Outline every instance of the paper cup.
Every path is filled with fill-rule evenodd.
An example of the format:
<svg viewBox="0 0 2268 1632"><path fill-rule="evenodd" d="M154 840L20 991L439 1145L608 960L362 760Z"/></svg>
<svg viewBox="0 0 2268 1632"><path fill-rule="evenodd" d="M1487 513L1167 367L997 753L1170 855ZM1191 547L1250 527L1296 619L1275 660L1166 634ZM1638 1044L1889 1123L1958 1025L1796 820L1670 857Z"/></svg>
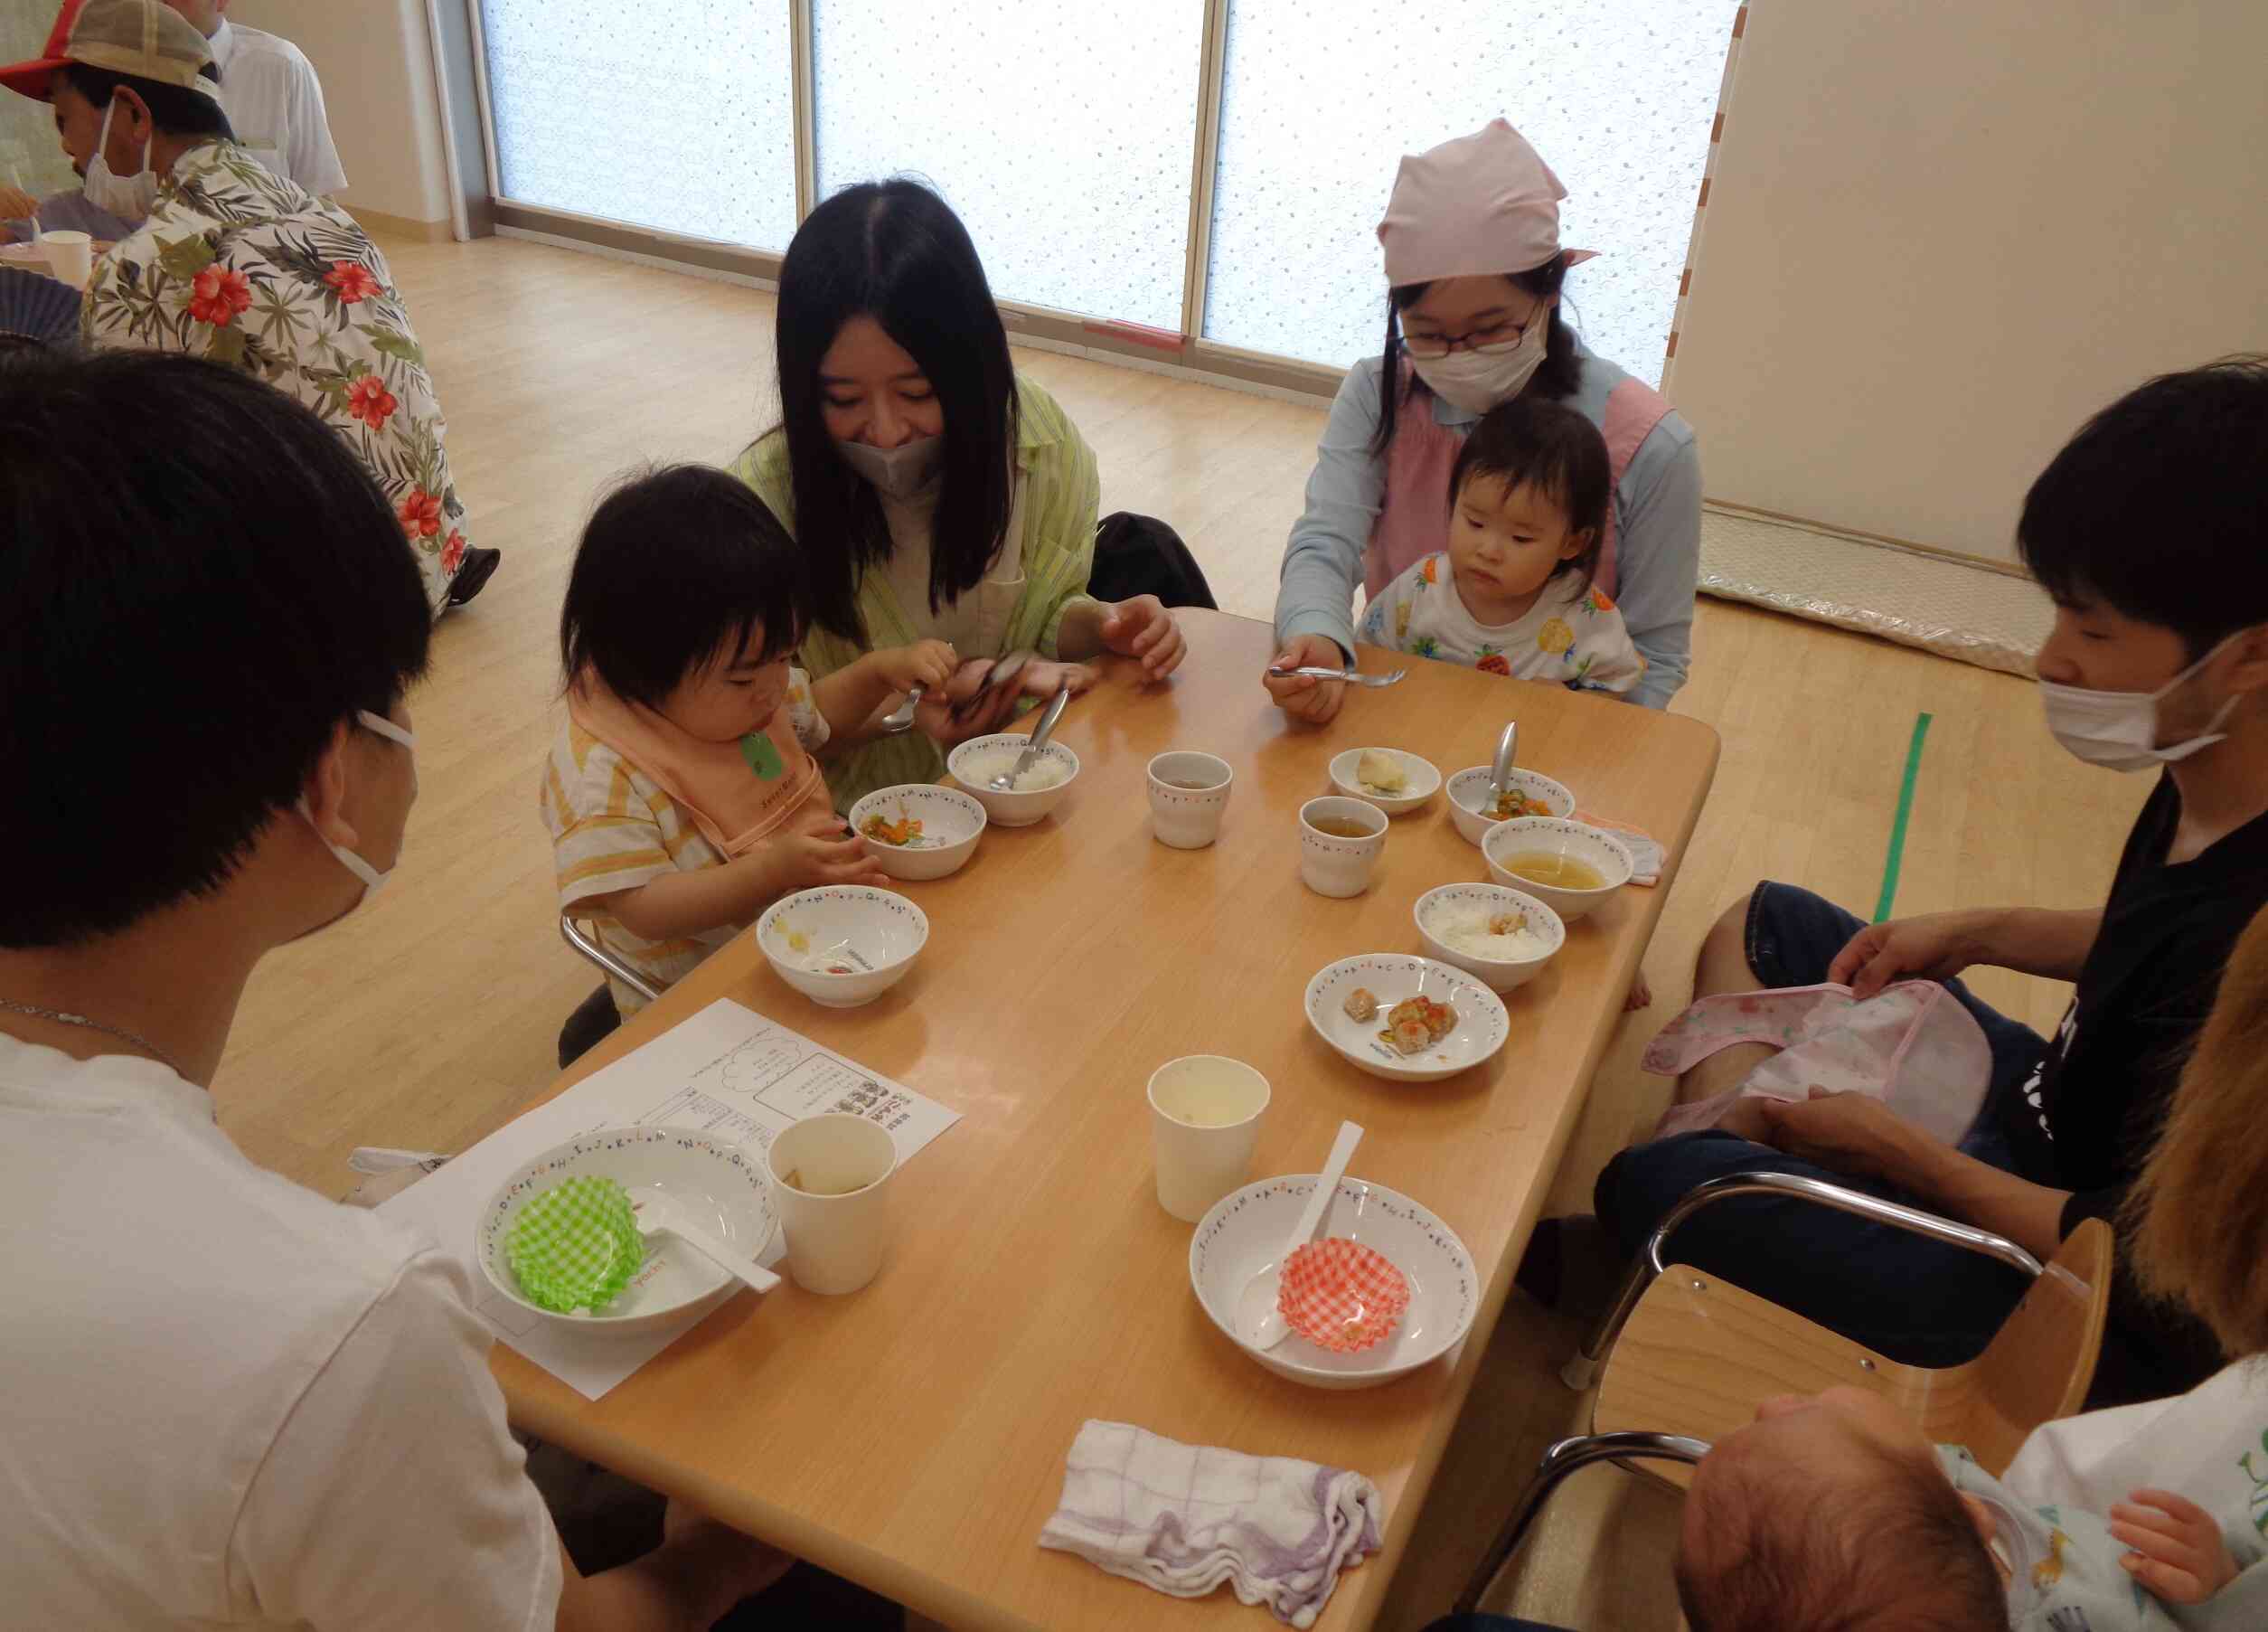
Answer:
<svg viewBox="0 0 2268 1632"><path fill-rule="evenodd" d="M43 231L40 236L40 244L56 278L76 288L84 289L91 276L92 241L89 233L75 231Z"/></svg>
<svg viewBox="0 0 2268 1632"><path fill-rule="evenodd" d="M1365 800L1343 797L1327 797L1308 801L1300 810L1301 875L1309 889L1330 898L1350 898L1362 893L1369 886L1386 842L1387 818L1375 806ZM1363 836L1349 837L1325 832L1314 824L1351 824L1363 829Z"/></svg>
<svg viewBox="0 0 2268 1632"><path fill-rule="evenodd" d="M881 1267L889 1240L885 1192L898 1158L894 1141L881 1127L857 1116L829 1112L791 1125L772 1141L767 1161L786 1245L788 1275L805 1291L837 1296L859 1290L870 1282Z"/></svg>
<svg viewBox="0 0 2268 1632"><path fill-rule="evenodd" d="M1153 1117L1156 1192L1160 1204L1172 1215L1191 1224L1200 1221L1215 1203L1246 1182L1255 1148L1259 1120L1271 1098L1268 1080L1249 1065L1220 1056L1190 1056L1172 1061L1153 1074L1147 1089Z"/></svg>
<svg viewBox="0 0 2268 1632"><path fill-rule="evenodd" d="M1181 751L1157 755L1148 765L1148 794L1154 837L1168 847L1189 849L1207 847L1216 841L1233 783L1233 770L1226 761L1208 753Z"/></svg>

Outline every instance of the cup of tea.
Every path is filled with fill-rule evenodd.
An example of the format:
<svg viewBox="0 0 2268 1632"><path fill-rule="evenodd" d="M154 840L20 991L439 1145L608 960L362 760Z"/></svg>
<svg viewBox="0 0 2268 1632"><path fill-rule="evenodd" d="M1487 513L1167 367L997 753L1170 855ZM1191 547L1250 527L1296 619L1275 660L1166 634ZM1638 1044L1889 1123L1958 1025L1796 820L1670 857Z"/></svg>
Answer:
<svg viewBox="0 0 2268 1632"><path fill-rule="evenodd" d="M57 278L75 288L84 289L91 276L92 240L88 232L77 231L42 231L39 241L49 265Z"/></svg>
<svg viewBox="0 0 2268 1632"><path fill-rule="evenodd" d="M1161 1206L1175 1218L1192 1223L1199 1222L1217 1202L1246 1183L1256 1146L1259 1120L1272 1096L1266 1077L1247 1064L1226 1057L1202 1055L1179 1058L1159 1068L1151 1077L1147 1091L1153 1117L1156 1193Z"/></svg>
<svg viewBox="0 0 2268 1632"><path fill-rule="evenodd" d="M800 1120L780 1133L771 1143L766 1158L786 1247L788 1273L800 1288L824 1296L859 1291L880 1271L888 1247L887 1183L898 1164L895 1142L884 1128L859 1116L829 1112Z"/></svg>
<svg viewBox="0 0 2268 1632"><path fill-rule="evenodd" d="M1386 842L1388 817L1369 801L1333 795L1310 800L1300 808L1301 877L1309 889L1327 897L1348 898L1361 894L1370 884Z"/></svg>
<svg viewBox="0 0 2268 1632"><path fill-rule="evenodd" d="M1233 769L1225 760L1209 753L1177 750L1155 756L1148 765L1148 795L1154 838L1170 848L1194 849L1209 846L1216 841L1233 783Z"/></svg>

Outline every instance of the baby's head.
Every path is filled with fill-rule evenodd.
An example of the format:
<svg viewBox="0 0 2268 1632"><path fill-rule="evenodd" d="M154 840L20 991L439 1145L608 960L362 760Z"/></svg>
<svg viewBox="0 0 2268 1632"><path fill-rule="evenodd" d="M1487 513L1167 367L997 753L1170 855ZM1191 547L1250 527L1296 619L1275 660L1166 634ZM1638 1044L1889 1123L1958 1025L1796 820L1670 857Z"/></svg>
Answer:
<svg viewBox="0 0 2268 1632"><path fill-rule="evenodd" d="M644 471L622 482L601 501L585 529L571 571L560 625L566 684L593 679L625 702L650 708L689 734L708 741L734 741L764 725L786 699L788 660L804 630L806 591L801 553L769 509L745 484L713 467L682 465Z"/></svg>
<svg viewBox="0 0 2268 1632"><path fill-rule="evenodd" d="M1677 1575L1680 1600L1693 1632L2008 1632L2006 1585L1985 1543L1990 1517L1955 1491L1920 1431L1877 1395L1846 1388L1767 1402L1751 1426L1721 1440L1697 1469L1685 1508Z"/></svg>
<svg viewBox="0 0 2268 1632"><path fill-rule="evenodd" d="M1449 550L1459 591L1484 623L1491 608L1530 597L1557 573L1575 573L1586 586L1596 567L1611 496L1611 466L1601 434L1588 418L1562 403L1520 396L1496 407L1478 422L1460 449L1451 476Z"/></svg>

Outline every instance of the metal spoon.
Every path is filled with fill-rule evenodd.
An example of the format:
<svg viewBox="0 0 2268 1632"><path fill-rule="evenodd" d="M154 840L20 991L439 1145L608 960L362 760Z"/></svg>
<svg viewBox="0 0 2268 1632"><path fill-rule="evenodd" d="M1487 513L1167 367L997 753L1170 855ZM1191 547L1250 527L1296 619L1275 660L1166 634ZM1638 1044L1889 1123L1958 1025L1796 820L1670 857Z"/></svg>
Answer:
<svg viewBox="0 0 2268 1632"><path fill-rule="evenodd" d="M1034 649L1021 648L1008 654L997 660L976 692L952 709L952 716L956 722L971 718L991 706L994 694L1020 676L1023 669L1040 656Z"/></svg>
<svg viewBox="0 0 2268 1632"><path fill-rule="evenodd" d="M1343 682L1374 689L1393 685L1402 680L1408 671L1405 667L1382 675L1363 674L1350 668L1346 670L1313 666L1282 667L1271 665L1266 672L1269 676L1277 678L1303 677Z"/></svg>
<svg viewBox="0 0 2268 1632"><path fill-rule="evenodd" d="M1491 810L1496 808L1496 804L1508 790L1508 776L1513 766L1518 732L1517 721L1507 722L1500 738L1491 772L1490 788L1492 797L1490 806Z"/></svg>
<svg viewBox="0 0 2268 1632"><path fill-rule="evenodd" d="M879 724L880 733L889 737L902 734L913 728L918 706L925 694L926 687L917 684L910 689L906 700L899 707L882 718Z"/></svg>
<svg viewBox="0 0 2268 1632"><path fill-rule="evenodd" d="M1255 1350L1273 1349L1287 1335L1288 1327L1276 1304L1285 1259L1313 1239L1336 1195L1341 1178L1365 1130L1359 1125L1343 1120L1326 1164L1277 1261L1256 1273L1239 1297L1238 1333Z"/></svg>
<svg viewBox="0 0 2268 1632"><path fill-rule="evenodd" d="M1009 772L995 776L986 784L991 791L1012 792L1017 779L1035 764L1068 703L1071 693L1068 684L1057 692L1043 711L1037 727Z"/></svg>

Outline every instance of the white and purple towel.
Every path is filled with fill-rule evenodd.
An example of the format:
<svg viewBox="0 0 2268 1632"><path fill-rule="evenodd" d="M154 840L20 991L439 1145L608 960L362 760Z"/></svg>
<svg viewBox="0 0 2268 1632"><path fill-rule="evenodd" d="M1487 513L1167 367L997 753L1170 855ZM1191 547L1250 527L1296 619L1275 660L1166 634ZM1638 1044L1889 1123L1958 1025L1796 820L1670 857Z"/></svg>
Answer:
<svg viewBox="0 0 2268 1632"><path fill-rule="evenodd" d="M1078 1554L1106 1571L1180 1598L1205 1597L1226 1580L1246 1605L1266 1605L1288 1626L1309 1627L1330 1599L1341 1570L1357 1565L1380 1547L1383 1499L1367 1476L1311 1462L1182 1445L1127 1424L1088 1420L1069 1449L1062 1502L1040 1535L1040 1546Z"/></svg>

